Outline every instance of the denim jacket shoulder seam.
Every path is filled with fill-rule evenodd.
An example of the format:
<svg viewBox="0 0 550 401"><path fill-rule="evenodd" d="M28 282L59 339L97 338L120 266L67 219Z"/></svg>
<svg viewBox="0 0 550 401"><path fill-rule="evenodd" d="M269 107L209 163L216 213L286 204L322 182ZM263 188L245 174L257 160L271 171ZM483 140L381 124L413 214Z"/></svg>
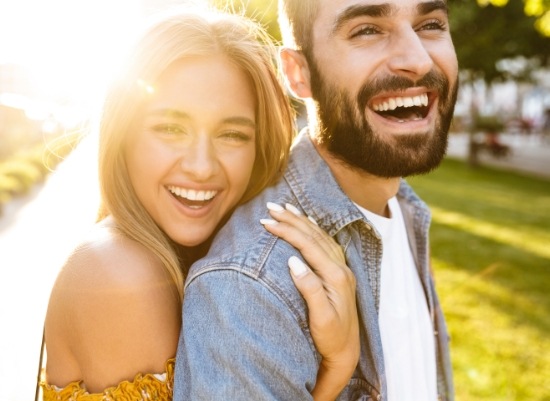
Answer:
<svg viewBox="0 0 550 401"><path fill-rule="evenodd" d="M186 281L185 290L196 279L200 276L217 271L234 271L244 275L263 286L285 305L292 315L299 326L311 347L313 352L317 354L317 352L309 331L309 326L307 320L301 319L300 314L300 307L294 304L291 299L287 296L286 292L279 287L276 282L260 275L251 274L251 269L244 268L238 264L234 263L217 262L202 268ZM256 270L261 272L261 267ZM262 263L265 263L265 259Z"/></svg>

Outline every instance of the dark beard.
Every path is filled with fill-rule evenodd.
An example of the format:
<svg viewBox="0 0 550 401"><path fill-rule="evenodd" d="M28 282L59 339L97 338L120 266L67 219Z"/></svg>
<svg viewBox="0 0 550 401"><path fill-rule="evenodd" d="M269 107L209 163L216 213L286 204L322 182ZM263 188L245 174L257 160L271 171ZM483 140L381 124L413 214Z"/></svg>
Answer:
<svg viewBox="0 0 550 401"><path fill-rule="evenodd" d="M363 84L354 102L347 93L325 82L313 58L309 56L311 86L313 98L316 102L318 129L315 134L318 141L323 144L332 155L349 166L376 176L387 178L408 176L427 173L438 167L446 153L448 133L452 119L458 91L458 79L456 82L449 97L449 82L444 75L431 71L418 82L402 77L394 76ZM366 106L372 97L384 90L397 91L415 86L423 86L431 90L437 90L439 94L438 119L433 133L424 134L414 133L392 137L388 140L381 135L374 132L365 115Z"/></svg>

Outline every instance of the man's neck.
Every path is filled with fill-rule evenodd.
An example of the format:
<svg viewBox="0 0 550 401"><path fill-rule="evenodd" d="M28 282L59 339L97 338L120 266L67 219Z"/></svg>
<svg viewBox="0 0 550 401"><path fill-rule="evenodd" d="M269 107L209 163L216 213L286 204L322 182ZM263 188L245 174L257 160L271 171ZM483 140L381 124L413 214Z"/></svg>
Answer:
<svg viewBox="0 0 550 401"><path fill-rule="evenodd" d="M318 144L313 140L314 145L321 156L329 166L336 180L348 197L354 202L364 208L376 214L386 217L390 217L388 205L388 200L397 194L400 182L400 177L390 178L384 178L376 176L360 170L351 168L343 162L332 155L322 146Z"/></svg>

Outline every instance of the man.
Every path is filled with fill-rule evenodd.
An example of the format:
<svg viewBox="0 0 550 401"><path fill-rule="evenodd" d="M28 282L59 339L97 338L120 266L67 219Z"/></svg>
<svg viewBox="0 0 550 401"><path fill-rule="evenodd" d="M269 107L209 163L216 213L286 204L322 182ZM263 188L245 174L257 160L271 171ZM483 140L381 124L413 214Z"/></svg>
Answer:
<svg viewBox="0 0 550 401"><path fill-rule="evenodd" d="M254 222L267 216L266 201L292 204L319 223L344 249L347 262L357 281L357 303L360 325L361 356L353 376L337 400L433 401L454 399L447 333L430 273L428 237L430 212L401 177L429 172L438 166L446 151L448 132L456 99L458 80L457 61L449 30L446 1L438 0L280 0L280 20L286 47L280 55L289 86L296 95L307 100L309 124L295 146L283 180L237 211L217 237L209 255L193 267L187 281L182 332L177 358L175 399L308 400L320 362L308 333L306 310L283 266L296 251L281 240L277 241Z"/></svg>

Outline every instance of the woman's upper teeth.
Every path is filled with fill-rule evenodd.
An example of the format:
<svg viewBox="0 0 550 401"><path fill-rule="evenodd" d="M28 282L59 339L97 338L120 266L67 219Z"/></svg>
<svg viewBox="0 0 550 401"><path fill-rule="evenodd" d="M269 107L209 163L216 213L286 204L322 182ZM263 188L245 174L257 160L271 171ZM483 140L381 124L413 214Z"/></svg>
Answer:
<svg viewBox="0 0 550 401"><path fill-rule="evenodd" d="M426 94L416 96L412 97L395 97L389 98L379 103L373 104L373 109L376 111L383 111L394 110L398 107L428 106L428 95Z"/></svg>
<svg viewBox="0 0 550 401"><path fill-rule="evenodd" d="M201 201L210 200L216 196L217 191L210 191L189 189L181 188L182 187L169 186L168 188L170 192L179 197L194 201Z"/></svg>

